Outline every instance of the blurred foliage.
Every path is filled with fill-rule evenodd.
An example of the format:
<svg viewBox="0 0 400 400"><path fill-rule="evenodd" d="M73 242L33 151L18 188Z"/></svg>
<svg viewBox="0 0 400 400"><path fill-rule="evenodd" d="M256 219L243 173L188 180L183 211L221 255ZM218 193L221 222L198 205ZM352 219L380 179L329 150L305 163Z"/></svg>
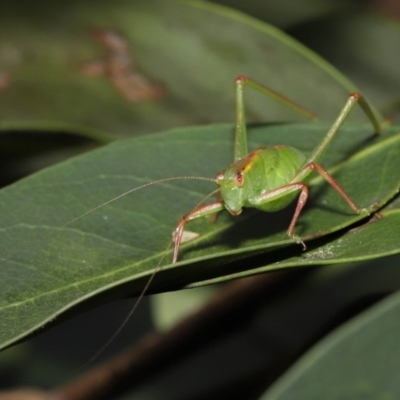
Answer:
<svg viewBox="0 0 400 400"><path fill-rule="evenodd" d="M3 285L1 311L9 313L12 323L2 321L2 338L10 333L13 340L37 329L74 302L70 299L49 297L48 305L56 306L43 317L34 294L53 290L65 278L55 266L63 264L71 279L99 278L98 286L76 294L77 302L101 289L105 293L93 302L100 303L141 290L140 281L110 292L108 288L121 279L111 265L104 276L95 271L103 264L79 265L88 254L103 261L116 253L97 243L103 233L111 234L110 247L121 247L123 241L139 240L141 252L152 251L158 256L180 214L187 212L208 189L178 191L175 185L142 192L133 212L144 214L147 205L154 207L147 238L132 220L132 195L106 209L109 215L120 215L112 228L98 219L105 213L94 213L80 220L70 230L58 228L75 217L133 186L106 173L135 165L135 180L156 179L171 174L213 174L230 162L230 127L214 123L235 121L233 81L239 73L250 76L315 112L321 119L333 122L348 93L359 89L383 115L400 120L399 23L391 12L379 13L379 2L327 0L235 1L196 2L128 0L39 1L17 0L0 4L0 184L4 186L45 167L118 139L180 127L192 137L191 149L164 133L115 144L49 169L0 192L2 252L1 272ZM208 255L209 248L188 244L182 258L189 268L163 271L157 285L173 288L198 281L218 281L273 269L338 263L311 270L299 268L271 293L246 327L212 343L183 363L177 364L125 398L166 399L240 397L267 399L355 398L399 397L400 388L393 374L399 363L394 349L400 332L398 321L398 295L381 300L399 287L398 256L352 265L344 263L397 253L398 180L394 145L385 152L360 153L348 165L339 163L370 145L375 150L381 145L368 142L364 124L345 128L341 137L326 156L327 166L337 166L338 180L353 188L357 200L377 194L387 202L382 219L352 232L339 232L314 241L309 252L276 251L278 259L253 253L245 262L238 258L224 270L218 262L210 269L190 262L191 257ZM102 346L132 305L130 300L105 305L91 313L84 313L2 353L0 360L1 384L6 388L17 386L53 387L61 383ZM236 231L218 244L229 246L240 236L243 252L256 242L268 243L268 228L285 238L284 225L291 212L259 216L246 213L250 226L242 229L224 215L211 229L218 240L218 226L236 225ZM303 119L282 105L249 91L246 100L249 122L284 122ZM276 126L277 143L292 144L307 152L312 145L306 134L322 134L324 125L306 125L301 129ZM142 308L125 331L101 357L107 358L151 325ZM317 195L304 215L305 230L317 225L325 212L329 229L334 211L313 206L330 198L327 191L316 188ZM18 298L31 306L15 314L7 307ZM351 223L349 215L335 214L340 228ZM85 239L69 242L61 239L71 233ZM381 139L383 143L397 133L395 126ZM363 113L355 112L351 121L366 121ZM130 272L123 279L135 281L136 272ZM379 183L390 182L384 195ZM212 124L202 128L185 128L197 124ZM198 222L199 229L210 229L207 223ZM253 144L268 143L261 136ZM109 274L116 276L116 281L106 281ZM253 127L264 136L264 127ZM65 318L83 310L73 309ZM358 165L357 157L369 156ZM286 373L303 353L304 357ZM139 149L148 142L147 152Z"/></svg>

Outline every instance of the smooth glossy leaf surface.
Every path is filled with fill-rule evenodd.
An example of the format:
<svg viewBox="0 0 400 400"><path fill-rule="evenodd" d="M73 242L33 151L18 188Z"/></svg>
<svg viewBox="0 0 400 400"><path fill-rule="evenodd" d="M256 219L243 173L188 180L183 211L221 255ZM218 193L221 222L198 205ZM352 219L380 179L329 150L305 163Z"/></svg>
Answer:
<svg viewBox="0 0 400 400"><path fill-rule="evenodd" d="M213 183L196 181L171 181L148 187L114 201L61 228L76 217L133 188L162 178L186 175L211 177L231 163L233 126L216 125L205 127L182 129L115 143L36 174L0 191L0 242L2 259L0 272L3 285L0 304L0 318L3 324L1 342L6 345L36 329L71 307L102 292L109 291L106 296L113 297L140 293L146 279L159 262L179 218L198 204L201 199L215 187ZM152 291L161 291L231 274L302 254L301 247L287 238L286 231L293 212L293 206L280 212L270 214L247 209L240 217L232 218L225 212L220 214L216 223L200 220L191 223L188 229L200 234L200 238L182 246L180 262L171 266L169 252L152 286ZM346 125L332 144L323 161L325 167L336 167L335 177L359 206L368 206L378 201L383 204L393 198L399 187L400 138L395 127L386 130L384 136L375 138L369 125L358 126ZM295 231L305 239L323 236L362 219L363 215L354 215L340 196L317 177L311 191L311 199L300 219ZM319 143L329 126L321 123L260 126L251 128L249 145L254 149L263 144L289 144L308 154ZM289 251L271 253L273 258L256 259L257 265L240 259L255 252L276 250L283 246L291 246ZM377 226L380 221L364 228ZM394 232L388 232L390 241ZM271 265L269 269L282 267ZM304 265L303 259L297 265Z"/></svg>
<svg viewBox="0 0 400 400"><path fill-rule="evenodd" d="M317 266L370 260L400 253L399 242L400 244L400 236L397 234L400 223L400 201L396 202L397 207L392 206L386 207L379 213L380 218L375 220L375 216L363 225L354 228L329 240L324 239L321 241L311 242L308 246L308 250L300 254L296 254L292 255L288 253L285 259L278 261L274 255L264 257L264 266L239 272L210 281L214 283L236 278L244 277L253 274L264 273L273 270L284 268L301 266ZM259 259L252 260L251 257L248 261L248 265L260 264ZM197 284L207 284L208 280Z"/></svg>
<svg viewBox="0 0 400 400"><path fill-rule="evenodd" d="M260 399L265 400L281 400L288 399L292 400L335 399L353 399L357 398L370 399L397 399L400 394L400 386L396 373L389 373L400 369L400 359L396 350L400 331L400 293L397 292L343 326L312 349L286 374L278 381L276 385Z"/></svg>
<svg viewBox="0 0 400 400"><path fill-rule="evenodd" d="M234 95L233 80L240 74L246 74L270 86L315 112L321 118L333 118L347 94L356 89L345 77L316 55L277 29L233 10L203 2L186 2L159 0L75 1L41 2L32 7L29 1L4 2L0 7L0 20L3 34L0 43L0 79L4 80L0 97L1 117L8 127L10 123L25 128L27 122L48 126L53 122L83 125L120 135L129 135L196 123L232 121L234 117ZM147 101L129 102L110 80L110 73L103 76L91 76L85 63L111 59L110 51L96 41L90 29L97 29L97 36L117 34L127 47L127 55L133 63L132 69L140 76L166 89L163 97ZM300 117L272 101L266 103L261 96L249 95L246 104L253 119L290 120Z"/></svg>

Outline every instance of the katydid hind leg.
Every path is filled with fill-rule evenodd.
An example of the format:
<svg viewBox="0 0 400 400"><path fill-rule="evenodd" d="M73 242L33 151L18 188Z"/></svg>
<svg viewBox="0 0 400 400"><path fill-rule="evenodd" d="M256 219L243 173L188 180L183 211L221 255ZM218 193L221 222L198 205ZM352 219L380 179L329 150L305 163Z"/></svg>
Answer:
<svg viewBox="0 0 400 400"><path fill-rule="evenodd" d="M340 111L338 116L320 144L316 147L308 159L305 164L308 164L314 162L318 163L322 158L327 148L353 109L358 104L364 112L371 123L376 133L381 135L383 127L387 124L387 121L380 122L379 117L367 101L364 96L357 92L356 92L349 95L344 105Z"/></svg>
<svg viewBox="0 0 400 400"><path fill-rule="evenodd" d="M236 86L235 94L236 108L236 130L234 144L234 161L238 161L248 154L247 136L245 112L244 91L245 86L249 87L283 104L309 119L313 120L317 119L315 114L291 100L268 87L259 83L252 79L242 75L237 77L235 82Z"/></svg>

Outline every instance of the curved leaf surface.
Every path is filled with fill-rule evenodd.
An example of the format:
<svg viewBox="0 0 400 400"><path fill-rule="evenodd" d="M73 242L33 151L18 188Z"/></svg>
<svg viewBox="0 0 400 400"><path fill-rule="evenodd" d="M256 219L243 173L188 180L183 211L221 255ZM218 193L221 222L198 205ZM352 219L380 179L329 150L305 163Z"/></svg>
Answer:
<svg viewBox="0 0 400 400"><path fill-rule="evenodd" d="M230 121L234 118L234 98L233 81L238 74L246 74L266 84L312 110L321 118L333 118L347 94L356 89L344 76L315 54L277 29L238 12L216 5L200 2L186 2L158 0L76 1L64 1L55 2L46 1L29 8L24 1L4 2L0 7L0 19L3 33L0 43L0 105L2 119L8 126L12 123L24 129L27 122L48 126L53 122L80 125L112 132L116 135L129 135L196 123ZM112 55L89 34L94 27L104 35L111 30L127 47L127 56L133 63L132 72L165 89L165 96L147 101L129 102L110 80L110 73L103 76L89 76L84 64L96 60L109 60ZM247 107L253 119L267 116L271 120L288 120L300 117L272 101L268 103L258 95L248 95Z"/></svg>
<svg viewBox="0 0 400 400"><path fill-rule="evenodd" d="M0 253L2 257L0 275L3 286L0 296L1 342L3 347L33 331L75 305L103 292L112 297L139 293L148 277L157 266L179 218L198 204L205 195L216 188L212 183L192 180L170 181L148 187L130 194L88 213L93 208L135 187L163 178L186 175L212 177L231 162L233 128L230 124L181 129L115 143L43 171L0 191ZM224 211L213 225L204 219L192 222L187 229L199 233L199 238L182 246L180 262L170 266L171 250L166 254L162 269L152 284L151 291L162 291L228 275L286 259L292 255L302 256L301 247L287 238L286 232L294 207L275 213L265 213L246 209L241 216L234 218ZM381 206L393 198L399 188L400 138L395 127L386 130L382 137L375 138L369 125L346 125L326 153L323 165L336 171L334 175L358 205L367 206L379 201ZM296 232L307 240L336 231L363 219L364 215L354 215L340 196L319 178L315 178L311 190L311 199L299 221ZM251 128L249 145L253 149L262 145L289 144L309 154L329 129L326 123L259 126ZM241 260L251 254L273 250L271 258L254 259L257 264ZM364 231L377 226L379 222L365 226ZM281 246L291 246L281 253ZM386 231L390 241L394 234ZM305 265L301 258L296 265ZM282 267L271 265L269 269ZM398 252L398 241L394 245Z"/></svg>
<svg viewBox="0 0 400 400"><path fill-rule="evenodd" d="M309 242L307 251L302 253L294 253L288 252L286 259L278 260L274 253L267 255L263 254L260 256L250 257L246 260L249 267L245 271L235 272L227 276L223 276L218 278L199 282L190 286L196 286L219 282L248 276L251 274L259 274L278 269L302 266L318 266L370 260L382 257L394 255L400 253L400 235L397 234L400 223L400 202L396 201L396 207L392 206L386 207L378 213L378 218L372 217L369 221L367 220L359 226L345 232L340 232L336 235L330 236L314 242ZM260 267L254 268L251 266L264 264Z"/></svg>

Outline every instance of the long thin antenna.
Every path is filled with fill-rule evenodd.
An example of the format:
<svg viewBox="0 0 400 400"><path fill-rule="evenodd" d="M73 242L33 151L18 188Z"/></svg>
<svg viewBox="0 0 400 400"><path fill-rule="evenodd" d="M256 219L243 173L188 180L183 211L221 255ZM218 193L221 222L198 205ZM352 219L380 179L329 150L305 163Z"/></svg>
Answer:
<svg viewBox="0 0 400 400"><path fill-rule="evenodd" d="M174 177L165 178L147 183L137 187L131 189L95 207L76 217L64 224L54 228L60 229L64 228L72 224L78 220L91 213L121 198L129 194L146 187L165 182L177 180L198 180L214 182L215 183L214 179L206 177L190 176L180 176ZM45 240L54 234L53 231L47 235L43 236L37 240L30 243L29 246L30 247ZM0 265L8 261L11 261L13 256L22 251L20 249L13 252L6 257L8 258L4 258L0 261ZM29 247L27 246L22 249L23 252L25 250Z"/></svg>
<svg viewBox="0 0 400 400"><path fill-rule="evenodd" d="M155 276L160 269L163 261L167 253L170 248L173 241L171 240L166 248L163 253L158 263L147 281L145 286L129 312L121 323L118 328L101 348L81 367L80 366L79 371L84 369L99 357L99 355L103 353L122 331L136 310L139 304L145 295L149 288Z"/></svg>
<svg viewBox="0 0 400 400"><path fill-rule="evenodd" d="M127 195L141 189L157 184L170 181L181 180L198 180L216 182L215 179L206 177L190 176L179 176L177 177L173 177L165 178L147 183L129 190L83 213L57 228L60 229L67 227L76 221L93 212ZM137 308L140 302L146 293L155 276L159 270L164 259L173 241L171 240L168 245L154 270L148 280L140 295L137 299L134 305L126 317L117 330L112 336L92 358L79 369L82 369L92 362L106 349L119 334L125 326ZM11 260L14 255L20 252L20 250L18 250L9 255L8 257L1 260L0 265ZM52 236L55 233L51 233L44 236L30 244L30 246L43 241L48 237ZM199 204L216 192L214 191L205 197Z"/></svg>
<svg viewBox="0 0 400 400"><path fill-rule="evenodd" d="M145 295L149 288L155 276L160 270L164 259L174 240L171 240L166 248L163 253L158 263L147 281L145 286L139 296L136 300L133 306L118 328L107 341L80 369L84 369L85 368L98 358L99 355L105 351L108 347L122 331L136 310L139 304ZM207 195L195 206L193 210L197 209L200 205L210 197L218 192L220 189L218 188ZM146 184L142 186L135 189L137 190L150 184ZM215 181L210 179L211 181Z"/></svg>
<svg viewBox="0 0 400 400"><path fill-rule="evenodd" d="M113 202L127 195L136 191L152 185L170 181L177 180L200 180L205 181L216 182L215 179L205 177L189 176L181 176L175 177L165 178L147 183L129 190L103 203L99 205L76 217L65 224L58 227L60 229L65 227L71 224L85 216Z"/></svg>

